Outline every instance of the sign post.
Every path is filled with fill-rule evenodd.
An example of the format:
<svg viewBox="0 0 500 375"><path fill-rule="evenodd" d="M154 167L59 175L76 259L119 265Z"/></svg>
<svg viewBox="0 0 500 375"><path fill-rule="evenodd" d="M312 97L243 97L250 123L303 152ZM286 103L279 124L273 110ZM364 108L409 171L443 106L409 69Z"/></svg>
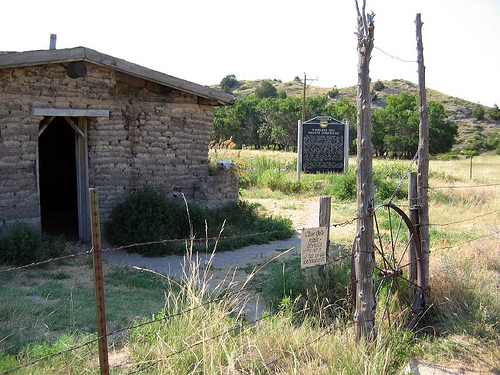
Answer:
<svg viewBox="0 0 500 375"><path fill-rule="evenodd" d="M302 129L302 121L298 119L298 130L297 135L298 133L297 148L297 181L300 181L300 176L302 168L302 138L303 134Z"/></svg>

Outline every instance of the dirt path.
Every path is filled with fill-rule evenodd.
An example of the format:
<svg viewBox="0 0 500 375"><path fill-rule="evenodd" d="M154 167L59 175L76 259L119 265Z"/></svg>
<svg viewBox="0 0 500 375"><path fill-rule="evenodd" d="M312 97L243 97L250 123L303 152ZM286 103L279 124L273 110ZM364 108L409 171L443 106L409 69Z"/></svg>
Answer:
<svg viewBox="0 0 500 375"><path fill-rule="evenodd" d="M229 272L236 270L237 274L241 271L245 275L238 275L238 280L248 275L240 269L261 264L278 255L285 250L294 249L286 253L287 257L297 256L297 247L301 242L298 233L291 238L283 241L275 241L268 244L254 245L231 251L216 253L212 259L213 280L221 281ZM144 257L138 254L118 250L116 251L106 252L102 255L104 260L111 263L124 266L146 268L178 279L182 276L185 260L183 256L174 255L159 257ZM292 220L294 228L310 227L317 226L319 203L312 200L293 202L293 209L287 209L285 204L278 201L267 199L250 201L261 203L267 212L288 217ZM198 254L198 259L201 265L205 264L210 258L212 254Z"/></svg>
<svg viewBox="0 0 500 375"><path fill-rule="evenodd" d="M254 245L232 251L216 253L212 260L212 267L216 273L225 275L231 269L246 268L250 265L260 264L276 256L284 250L295 248L301 243L298 233L291 238L283 241L275 241L268 244ZM185 260L183 256L174 255L159 257L146 257L136 254L118 250L104 253L102 259L111 263L126 266L135 266L152 270L176 278L180 278ZM261 203L267 212L288 217L292 220L294 228L313 227L318 225L318 216L319 202L311 200L293 202L293 209L287 208L286 203L269 199L255 200L250 201ZM199 254L198 259L202 265L209 259L211 254ZM286 254L297 255L294 250ZM218 274L215 278L221 278Z"/></svg>
<svg viewBox="0 0 500 375"><path fill-rule="evenodd" d="M208 277L211 287L216 288L224 284L243 285L252 271L274 258L287 259L299 256L300 246L300 235L298 231L294 236L288 240L276 241L266 244L249 246L236 250L211 254L197 254L192 259L199 269L203 270L207 262L211 262ZM103 256L104 261L117 265L147 269L181 280L187 271L189 263L184 256L174 255L159 257L144 257L138 254L130 253L120 250L105 252ZM268 199L250 200L261 204L266 213L281 216L288 217L292 220L294 228L313 227L318 225L319 200L313 199L299 201L285 202ZM258 296L249 296L249 301L246 308L247 316L251 319L259 317L264 309L263 303L258 301Z"/></svg>

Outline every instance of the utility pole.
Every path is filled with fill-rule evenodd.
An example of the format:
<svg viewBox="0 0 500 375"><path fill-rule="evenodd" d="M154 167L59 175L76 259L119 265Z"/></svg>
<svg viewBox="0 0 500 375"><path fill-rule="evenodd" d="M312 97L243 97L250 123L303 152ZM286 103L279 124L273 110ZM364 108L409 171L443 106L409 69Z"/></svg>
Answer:
<svg viewBox="0 0 500 375"><path fill-rule="evenodd" d="M302 122L303 124L306 120L306 91L308 87L307 85L307 81L316 81L319 79L307 79L306 74L307 73L304 73L303 88L302 108Z"/></svg>
<svg viewBox="0 0 500 375"><path fill-rule="evenodd" d="M304 73L303 90L302 109L302 122L303 124L306 120L305 121L306 103L306 81L307 83L306 73Z"/></svg>

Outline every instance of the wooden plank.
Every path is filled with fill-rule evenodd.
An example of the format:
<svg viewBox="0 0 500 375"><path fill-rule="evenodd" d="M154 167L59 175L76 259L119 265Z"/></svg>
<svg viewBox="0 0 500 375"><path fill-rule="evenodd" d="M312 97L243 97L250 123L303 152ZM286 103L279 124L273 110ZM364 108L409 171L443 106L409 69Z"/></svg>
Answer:
<svg viewBox="0 0 500 375"><path fill-rule="evenodd" d="M76 47L78 48L54 50L44 50L20 52L8 53L0 56L0 67L15 67L30 66L68 62L75 61L83 61L85 57L85 48L81 47Z"/></svg>
<svg viewBox="0 0 500 375"><path fill-rule="evenodd" d="M55 117L52 116L52 117L45 119L43 124L39 131L38 136L39 138L51 123L54 119Z"/></svg>
<svg viewBox="0 0 500 375"><path fill-rule="evenodd" d="M78 135L79 135L83 138L85 138L85 135L75 122L69 117L65 117L65 119L68 123Z"/></svg>
<svg viewBox="0 0 500 375"><path fill-rule="evenodd" d="M70 109L48 108L32 108L32 116L45 116L68 117L109 117L109 110L87 109Z"/></svg>

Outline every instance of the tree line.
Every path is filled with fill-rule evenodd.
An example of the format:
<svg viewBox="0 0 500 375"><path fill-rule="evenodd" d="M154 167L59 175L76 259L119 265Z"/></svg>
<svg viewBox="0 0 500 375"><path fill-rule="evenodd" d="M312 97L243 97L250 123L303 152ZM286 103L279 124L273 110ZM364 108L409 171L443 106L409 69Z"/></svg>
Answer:
<svg viewBox="0 0 500 375"><path fill-rule="evenodd" d="M260 97L254 94L246 97L237 98L233 106L215 108L215 114L212 140L216 142L230 140L239 148L246 147L258 149L265 148L289 151L297 150L297 121L302 117L302 98L295 96L278 95L274 96ZM375 153L379 156L391 156L409 158L418 150L418 135L419 117L417 96L405 93L399 95L388 96L385 108L373 110L372 139ZM343 122L350 121L350 153L356 153L357 108L344 97L333 101L327 95L306 98L306 120L318 116L331 116ZM433 154L449 152L454 144L457 133L457 125L447 119L444 108L440 103L428 101L430 136L430 150Z"/></svg>

